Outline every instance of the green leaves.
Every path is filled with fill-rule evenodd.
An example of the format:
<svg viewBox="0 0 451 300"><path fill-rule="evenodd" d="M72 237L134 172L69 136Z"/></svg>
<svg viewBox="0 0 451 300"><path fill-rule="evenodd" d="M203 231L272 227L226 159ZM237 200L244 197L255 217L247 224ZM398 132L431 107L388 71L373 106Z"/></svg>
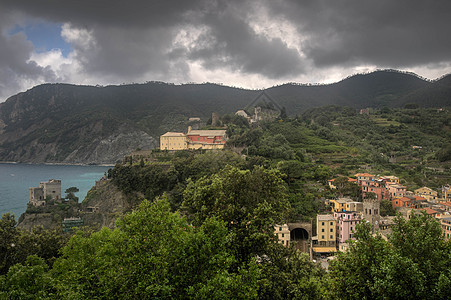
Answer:
<svg viewBox="0 0 451 300"><path fill-rule="evenodd" d="M48 267L44 260L35 255L33 255L28 257L24 265L20 264L16 264L10 268L6 276L0 276L0 298L5 299L50 299L53 294L52 283L52 279L48 272Z"/></svg>
<svg viewBox="0 0 451 300"><path fill-rule="evenodd" d="M388 242L379 235L372 236L371 227L368 223L364 223L357 227L356 241L350 243L350 249L345 253L339 255L338 259L332 262L330 269L331 287L338 298L359 299L365 298L370 299L378 298L389 299L393 298L410 299L444 299L449 297L451 250L450 245L444 241L438 221L424 214L419 215L412 215L408 221L401 217L397 218L392 228L393 232Z"/></svg>
<svg viewBox="0 0 451 300"><path fill-rule="evenodd" d="M252 298L255 293L258 271L252 262L239 272L229 274L229 270L235 259L227 249L228 233L224 223L209 217L201 226L193 227L180 214L171 212L167 199L163 197L152 203L144 200L138 209L117 222L117 228L113 230L105 228L93 234L78 232L63 250L63 257L56 262L53 273L58 280L57 287L58 293L65 298L152 298L173 298L177 299L191 297L209 298L211 293L219 298L236 298L238 294L246 291L246 298ZM243 278L250 279L242 283Z"/></svg>

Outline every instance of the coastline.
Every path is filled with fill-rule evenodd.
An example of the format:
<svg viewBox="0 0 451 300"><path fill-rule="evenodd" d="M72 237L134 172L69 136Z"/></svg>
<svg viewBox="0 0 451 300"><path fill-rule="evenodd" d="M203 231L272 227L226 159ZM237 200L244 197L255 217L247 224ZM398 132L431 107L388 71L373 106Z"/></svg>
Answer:
<svg viewBox="0 0 451 300"><path fill-rule="evenodd" d="M30 162L24 162L4 161L0 161L0 164L15 164L34 165L56 165L65 166L63 165L70 166L92 166L109 167L113 167L116 165L114 164L100 164L88 163L90 164L82 163L76 163L56 162L51 162L53 163L45 162L36 163Z"/></svg>
<svg viewBox="0 0 451 300"><path fill-rule="evenodd" d="M49 164L37 164L16 162L6 161L0 162L0 216L5 213L9 212L15 215L16 220L26 211L29 200L29 188L39 186L40 182L54 178L62 180L62 194L66 188L73 186L80 188L76 195L82 201L86 197L87 193L95 184L111 167L98 165L53 163Z"/></svg>

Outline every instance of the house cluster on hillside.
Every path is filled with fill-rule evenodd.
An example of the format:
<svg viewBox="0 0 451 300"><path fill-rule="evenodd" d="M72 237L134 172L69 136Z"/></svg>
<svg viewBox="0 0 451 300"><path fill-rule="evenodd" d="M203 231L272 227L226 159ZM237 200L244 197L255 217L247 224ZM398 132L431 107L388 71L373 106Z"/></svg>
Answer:
<svg viewBox="0 0 451 300"><path fill-rule="evenodd" d="M170 150L172 151L194 149L192 150L203 149L213 150L216 149L223 149L226 143L227 136L226 134L226 130L193 130L189 125L187 133L177 132L168 132L160 137L160 150Z"/></svg>
<svg viewBox="0 0 451 300"><path fill-rule="evenodd" d="M382 200L389 200L395 210L407 219L413 214L423 212L440 220L445 239L451 239L451 189L449 185L443 186L441 195L429 187L422 187L413 191L407 191L406 186L401 185L398 176L377 176L366 173L358 173L352 178L348 177L348 182L359 185L364 200L360 202L345 197L325 201L331 208L331 213L318 215L316 219L316 236L311 237L311 246L313 252L321 254L347 250L349 240L353 240L356 226L364 221L372 224L373 232L378 231L385 236L389 233L394 217L390 216L384 217L380 216L380 204ZM328 183L330 188L335 190L336 179L331 179ZM282 241L279 235L279 240L285 245L290 244L286 239Z"/></svg>

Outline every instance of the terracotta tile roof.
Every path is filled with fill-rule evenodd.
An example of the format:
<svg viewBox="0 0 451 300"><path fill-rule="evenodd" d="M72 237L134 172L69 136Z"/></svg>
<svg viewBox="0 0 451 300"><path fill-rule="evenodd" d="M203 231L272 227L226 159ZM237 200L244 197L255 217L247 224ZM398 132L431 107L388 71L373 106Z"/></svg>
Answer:
<svg viewBox="0 0 451 300"><path fill-rule="evenodd" d="M432 209L428 207L424 209L428 215L435 214L439 213L437 211Z"/></svg>
<svg viewBox="0 0 451 300"><path fill-rule="evenodd" d="M221 136L225 136L226 134L226 130L192 130L186 134L189 136L192 135L206 136L210 137Z"/></svg>
<svg viewBox="0 0 451 300"><path fill-rule="evenodd" d="M376 176L368 173L358 173L354 175L357 177L362 177L360 176L368 177L372 177Z"/></svg>

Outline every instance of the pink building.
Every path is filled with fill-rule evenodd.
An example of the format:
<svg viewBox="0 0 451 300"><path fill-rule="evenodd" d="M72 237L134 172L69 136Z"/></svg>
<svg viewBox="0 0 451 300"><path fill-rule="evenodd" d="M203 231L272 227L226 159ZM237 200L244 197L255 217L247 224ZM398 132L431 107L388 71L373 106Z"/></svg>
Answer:
<svg viewBox="0 0 451 300"><path fill-rule="evenodd" d="M334 218L336 219L337 227L337 239L339 243L345 243L347 240L354 239L353 234L354 234L356 225L362 221L362 214L355 212L334 212Z"/></svg>
<svg viewBox="0 0 451 300"><path fill-rule="evenodd" d="M370 192L371 192L375 193L378 201L380 201L383 199L387 199L389 195L389 194L386 188L385 182L381 180L362 180L361 183L361 189L363 198L365 198L366 194Z"/></svg>
<svg viewBox="0 0 451 300"><path fill-rule="evenodd" d="M390 199L399 198L404 197L406 193L406 187L398 184L388 184L387 187Z"/></svg>

